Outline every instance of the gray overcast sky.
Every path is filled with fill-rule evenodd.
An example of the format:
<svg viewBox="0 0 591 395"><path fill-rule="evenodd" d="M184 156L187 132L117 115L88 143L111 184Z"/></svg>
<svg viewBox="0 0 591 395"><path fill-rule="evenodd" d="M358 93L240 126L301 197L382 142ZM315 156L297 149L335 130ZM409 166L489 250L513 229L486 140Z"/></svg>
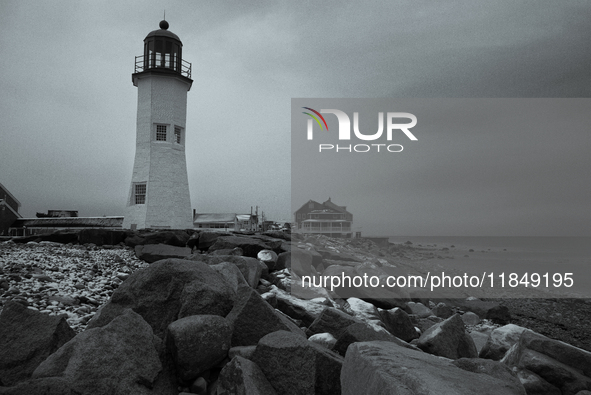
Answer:
<svg viewBox="0 0 591 395"><path fill-rule="evenodd" d="M290 218L290 114L291 98L466 97L591 97L590 3L586 1L395 1L304 2L104 1L0 1L0 6L0 113L3 119L0 146L0 180L22 203L21 213L26 217L48 209L78 209L81 215L123 215L134 158L137 91L131 81L134 57L142 53L144 36L157 28L164 9L171 28L183 41L183 57L193 64L193 86L188 95L187 140L186 148L192 204L199 212L247 212L257 204L273 219ZM426 215L422 227L409 228L407 234L447 234L430 225ZM337 203L348 205L349 197L330 194ZM588 224L579 224L577 233L590 233ZM429 193L429 185L417 185L421 193ZM456 228L452 234L473 232ZM308 198L325 201L324 194ZM572 234L561 229L557 234Z"/></svg>
<svg viewBox="0 0 591 395"><path fill-rule="evenodd" d="M335 204L345 205L354 216L354 226L367 235L483 235L492 236L591 235L591 184L589 180L591 136L591 99L540 98L534 99L297 99L293 101L292 133L292 202L304 203L312 196L321 203L330 196ZM358 140L353 133L349 141L338 139L339 126L334 115L325 114L329 132L322 130L315 124L313 140L306 140L308 115L302 114L302 106L317 109L337 109L348 113L353 126L353 112L359 112L359 131L368 136L378 131L378 112L409 112L417 116L417 125L410 130L418 140L410 141L401 131L393 132L391 141L386 140L386 131L377 141ZM400 152L387 152L386 144L400 144L405 148ZM325 149L319 153L319 144L337 146L341 149ZM380 151L369 145L382 143Z"/></svg>

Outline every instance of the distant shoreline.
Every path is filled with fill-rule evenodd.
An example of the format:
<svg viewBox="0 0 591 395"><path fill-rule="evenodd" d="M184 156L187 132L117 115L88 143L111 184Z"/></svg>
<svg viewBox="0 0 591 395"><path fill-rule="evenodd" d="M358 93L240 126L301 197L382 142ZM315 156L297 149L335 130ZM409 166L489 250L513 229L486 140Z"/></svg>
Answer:
<svg viewBox="0 0 591 395"><path fill-rule="evenodd" d="M435 257L424 261L441 267L464 272L477 274L494 272L495 276L501 273L517 273L520 279L525 273L536 273L543 275L547 273L551 276L555 274L573 273L574 286L568 289L563 287L556 289L550 287L551 291L570 294L584 295L588 297L591 286L591 237L565 237L493 236L489 237L477 236L436 236L432 237L418 236L393 236L388 239L392 245L407 245L416 248L429 250L435 253Z"/></svg>

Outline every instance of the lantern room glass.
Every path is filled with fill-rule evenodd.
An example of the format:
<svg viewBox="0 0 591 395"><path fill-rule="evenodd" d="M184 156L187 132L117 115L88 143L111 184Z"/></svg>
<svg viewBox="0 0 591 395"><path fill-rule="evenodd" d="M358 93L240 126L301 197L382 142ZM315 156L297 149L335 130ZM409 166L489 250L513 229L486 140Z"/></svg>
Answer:
<svg viewBox="0 0 591 395"><path fill-rule="evenodd" d="M144 50L144 70L151 68L168 68L180 73L181 71L181 47L178 43L171 39L167 39L166 37L153 37L145 43Z"/></svg>

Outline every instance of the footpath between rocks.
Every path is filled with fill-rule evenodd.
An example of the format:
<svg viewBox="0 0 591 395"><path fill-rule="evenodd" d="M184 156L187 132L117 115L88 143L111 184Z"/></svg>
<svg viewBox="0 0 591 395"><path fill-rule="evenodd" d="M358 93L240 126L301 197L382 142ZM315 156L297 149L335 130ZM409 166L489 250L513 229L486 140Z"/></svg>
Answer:
<svg viewBox="0 0 591 395"><path fill-rule="evenodd" d="M316 274L385 275L392 268L412 270L412 262L427 258L433 253L403 245L377 246L369 240L343 240L321 237L304 238L281 232L252 234L181 231L140 232L87 230L9 240L0 244L0 394L406 394L591 394L591 352L532 331L536 306L550 309L563 301L523 301L483 300L475 298L441 300L415 297L403 292L377 296L360 289L353 297L347 289L302 288L300 277L311 272ZM573 311L587 313L588 301L568 301ZM590 319L563 312L580 325ZM531 322L529 330L514 323ZM542 332L556 334L541 324ZM587 345L583 335L575 340Z"/></svg>

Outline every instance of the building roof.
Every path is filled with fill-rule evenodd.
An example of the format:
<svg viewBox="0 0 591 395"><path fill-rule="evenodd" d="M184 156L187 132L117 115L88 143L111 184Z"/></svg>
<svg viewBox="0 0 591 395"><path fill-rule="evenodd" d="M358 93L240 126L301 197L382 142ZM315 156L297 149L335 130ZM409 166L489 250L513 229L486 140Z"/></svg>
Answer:
<svg viewBox="0 0 591 395"><path fill-rule="evenodd" d="M313 200L310 200L301 206L296 212L301 210L307 206L310 202L312 202L316 205L327 207L327 208L336 210L338 212L348 214L352 214L346 210L346 206L339 206L335 204L332 202L330 197L329 196L328 200L322 203L319 203Z"/></svg>
<svg viewBox="0 0 591 395"><path fill-rule="evenodd" d="M47 228L56 227L111 227L113 228L122 227L124 217L113 216L111 217L56 217L34 218L21 218L16 220L12 226L13 228L24 227L49 227Z"/></svg>
<svg viewBox="0 0 591 395"><path fill-rule="evenodd" d="M0 199L0 206L4 206L9 208L8 209L18 218L21 218L21 215L16 211L4 200Z"/></svg>
<svg viewBox="0 0 591 395"><path fill-rule="evenodd" d="M2 188L13 200L17 202L18 207L22 206L21 205L21 204L10 192L4 185L0 183L0 188ZM0 199L3 199L3 197L0 197Z"/></svg>
<svg viewBox="0 0 591 395"><path fill-rule="evenodd" d="M247 214L237 214L236 217L239 221L248 221L253 217L255 217L255 215Z"/></svg>
<svg viewBox="0 0 591 395"><path fill-rule="evenodd" d="M37 212L36 215L37 218L58 217L78 217L78 210L48 210L48 212L47 213L43 213ZM63 215L61 214L66 214L66 213L70 215Z"/></svg>
<svg viewBox="0 0 591 395"><path fill-rule="evenodd" d="M346 210L346 206L339 206L335 204L332 202L330 196L327 201L323 202L323 206L324 205L331 208L343 213L351 214Z"/></svg>
<svg viewBox="0 0 591 395"><path fill-rule="evenodd" d="M149 37L156 36L167 37L172 38L178 41L182 44L180 38L175 34L167 30L169 26L168 22L164 20L160 22L160 29L155 30L150 32L146 37L145 40L149 38Z"/></svg>
<svg viewBox="0 0 591 395"><path fill-rule="evenodd" d="M234 222L236 217L236 213L207 213L203 214L195 214L193 221L195 223L221 223Z"/></svg>
<svg viewBox="0 0 591 395"><path fill-rule="evenodd" d="M323 205L320 203L310 199L309 201L305 203L297 210L296 211L296 212L301 210L307 206L310 202L314 203L316 205Z"/></svg>

